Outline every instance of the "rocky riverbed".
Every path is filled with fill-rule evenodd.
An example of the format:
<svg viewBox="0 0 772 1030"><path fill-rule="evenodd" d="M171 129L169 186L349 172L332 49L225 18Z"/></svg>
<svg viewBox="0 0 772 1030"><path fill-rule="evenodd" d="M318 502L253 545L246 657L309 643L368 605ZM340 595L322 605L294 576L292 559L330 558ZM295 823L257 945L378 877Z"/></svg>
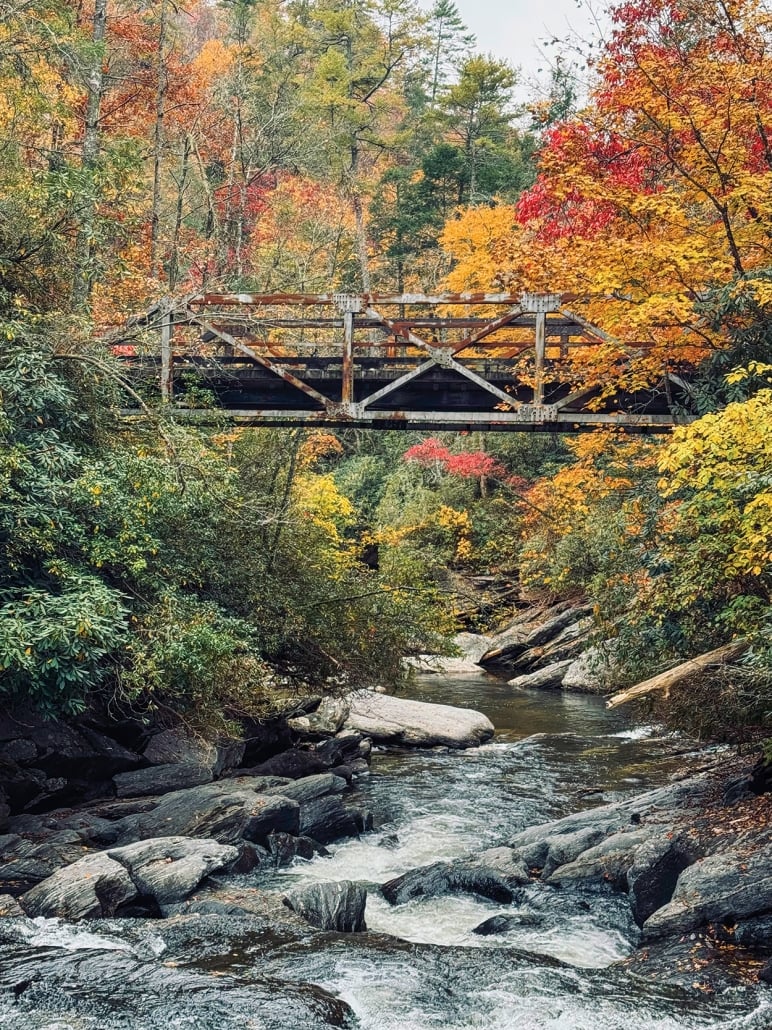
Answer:
<svg viewBox="0 0 772 1030"><path fill-rule="evenodd" d="M635 726L591 695L525 691L478 671L422 677L411 700L379 695L307 705L282 726L266 726L243 744L215 747L167 730L137 741L90 737L87 723L65 727L4 722L6 783L57 779L54 732L59 734L59 792L24 803L12 796L0 843L0 1025L18 1028L262 1027L503 1028L620 1030L633 1019L643 1029L772 1026L768 981L772 951L772 805L752 761ZM91 750L92 798L74 750Z"/></svg>

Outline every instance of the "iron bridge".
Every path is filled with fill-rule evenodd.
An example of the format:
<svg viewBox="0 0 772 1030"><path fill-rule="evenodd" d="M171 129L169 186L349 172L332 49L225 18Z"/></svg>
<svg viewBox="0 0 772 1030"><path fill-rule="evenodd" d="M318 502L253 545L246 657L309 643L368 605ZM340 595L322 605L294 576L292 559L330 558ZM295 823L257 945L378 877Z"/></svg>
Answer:
<svg viewBox="0 0 772 1030"><path fill-rule="evenodd" d="M603 425L641 432L662 432L695 419L688 382L670 373L648 390L609 393L602 383L578 387L575 369L589 353L610 345L618 356L620 344L567 307L566 298L557 294L250 294L206 294L162 303L121 335L114 349L126 361L128 378L135 386L159 390L162 398L193 421L212 418L212 403L234 423L252 426L316 426L394 429L578 432Z"/></svg>

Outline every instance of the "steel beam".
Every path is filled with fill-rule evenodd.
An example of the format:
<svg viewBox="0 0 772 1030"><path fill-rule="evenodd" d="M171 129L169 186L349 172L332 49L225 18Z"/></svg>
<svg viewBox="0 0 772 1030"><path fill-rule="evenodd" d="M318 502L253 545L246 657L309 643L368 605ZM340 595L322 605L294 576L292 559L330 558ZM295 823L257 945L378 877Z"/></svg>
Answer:
<svg viewBox="0 0 772 1030"><path fill-rule="evenodd" d="M348 427L382 429L431 429L441 431L457 431L464 428L497 431L578 432L597 427L614 427L635 432L667 433L675 425L688 425L699 416L675 416L659 414L609 413L580 413L552 412L552 404L539 409L524 405L517 411L473 412L439 412L406 410L392 411L369 411L355 405L356 414L350 417L340 410L323 411L295 410L264 410L235 409L227 411L177 408L174 417L187 422L205 424L216 420L218 424L225 418L241 425L256 426L291 426L295 425ZM121 412L128 421L144 421L147 416L133 408Z"/></svg>

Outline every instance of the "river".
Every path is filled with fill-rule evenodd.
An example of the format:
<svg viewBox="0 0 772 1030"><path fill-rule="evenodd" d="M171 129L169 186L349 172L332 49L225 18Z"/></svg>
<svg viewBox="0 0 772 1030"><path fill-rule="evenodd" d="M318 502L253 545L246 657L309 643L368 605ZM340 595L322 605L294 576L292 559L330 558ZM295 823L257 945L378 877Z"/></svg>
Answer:
<svg viewBox="0 0 772 1030"><path fill-rule="evenodd" d="M239 931L222 920L197 936L188 930L183 944L163 924L142 920L69 927L52 920L36 920L22 941L12 942L17 962L33 963L43 953L54 963L58 950L104 959L104 990L82 985L75 1002L62 1004L60 995L0 1008L0 1025L16 1030L93 1030L185 1027L207 1030L235 1027L298 1030L317 1025L303 1015L276 1015L256 985L288 985L299 992L319 990L322 1008L344 1000L363 1030L625 1030L769 1029L772 1025L770 992L739 987L711 997L645 982L612 965L630 954L638 940L625 897L614 893L558 892L534 883L509 907L466 895L417 900L392 909L372 888L367 901L368 935L311 935ZM232 880L234 888L256 885L268 892L283 892L298 882L354 878L375 886L416 866L502 843L523 827L663 783L689 761L684 744L649 727L633 727L624 714L608 712L600 698L556 692L516 692L491 676L422 676L413 693L417 698L477 708L487 713L498 729L491 743L468 751L374 751L370 776L358 780L356 792L375 814L375 831L330 847L330 855L269 874L253 874ZM492 915L505 912L519 916L519 926L505 935L479 936L472 929ZM152 985L155 968L185 972L190 978L184 1003L175 1001L177 986ZM135 965L116 971L115 954L123 950ZM205 991L195 976L206 975Z"/></svg>

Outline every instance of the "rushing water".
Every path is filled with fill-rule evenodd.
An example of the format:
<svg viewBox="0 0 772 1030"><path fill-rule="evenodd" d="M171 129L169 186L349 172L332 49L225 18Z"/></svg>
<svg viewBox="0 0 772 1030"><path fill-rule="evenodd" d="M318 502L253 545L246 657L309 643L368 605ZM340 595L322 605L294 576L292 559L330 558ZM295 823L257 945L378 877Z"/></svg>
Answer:
<svg viewBox="0 0 772 1030"><path fill-rule="evenodd" d="M252 874L233 883L279 894L298 883L352 878L371 884L366 914L368 935L308 934L250 929L248 921L168 922L128 921L70 927L48 919L27 925L15 953L18 968L50 961L52 989L40 996L21 994L24 1005L0 1006L0 1025L11 1030L154 1030L160 1028L300 1030L348 1022L335 1006L345 1001L362 1030L618 1030L632 1026L642 1030L771 1030L772 1010L768 991L737 988L712 997L647 983L612 965L634 949L638 937L625 898L610 892L557 892L536 883L523 890L511 907L465 895L416 900L394 908L385 903L375 886L409 869L504 842L522 828L662 783L688 760L681 742L629 724L625 715L606 711L601 699L571 694L515 692L493 678L435 675L421 679L415 697L485 710L498 729L492 743L467 751L375 751L371 775L357 781L357 795L375 813L375 832L331 847L331 854L270 874ZM518 916L519 925L505 935L479 936L471 931L497 912ZM13 984L0 963L0 984Z"/></svg>

